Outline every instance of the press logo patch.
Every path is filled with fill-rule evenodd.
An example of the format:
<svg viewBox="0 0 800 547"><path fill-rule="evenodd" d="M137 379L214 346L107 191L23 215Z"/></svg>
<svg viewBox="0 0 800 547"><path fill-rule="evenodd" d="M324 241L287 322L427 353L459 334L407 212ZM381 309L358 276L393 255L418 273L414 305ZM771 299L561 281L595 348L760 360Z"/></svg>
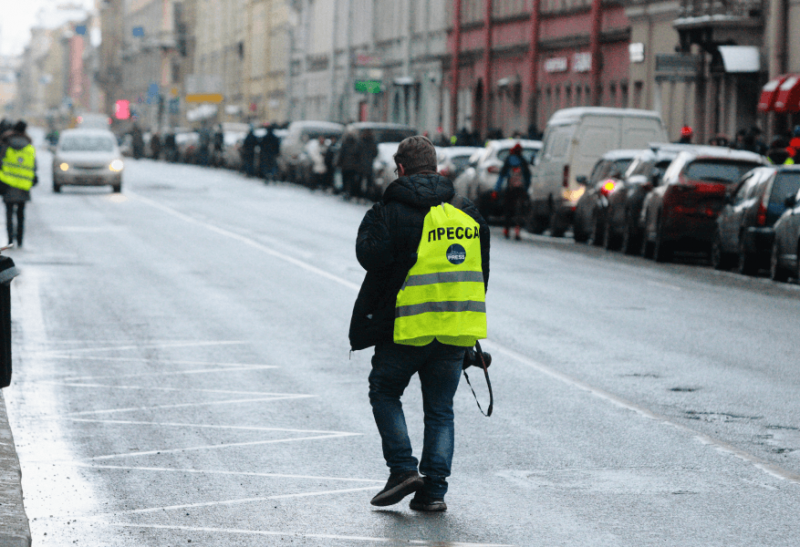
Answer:
<svg viewBox="0 0 800 547"><path fill-rule="evenodd" d="M466 251L461 245L457 244L453 244L447 249L446 253L446 257L448 261L455 265L460 265L465 261L466 257Z"/></svg>

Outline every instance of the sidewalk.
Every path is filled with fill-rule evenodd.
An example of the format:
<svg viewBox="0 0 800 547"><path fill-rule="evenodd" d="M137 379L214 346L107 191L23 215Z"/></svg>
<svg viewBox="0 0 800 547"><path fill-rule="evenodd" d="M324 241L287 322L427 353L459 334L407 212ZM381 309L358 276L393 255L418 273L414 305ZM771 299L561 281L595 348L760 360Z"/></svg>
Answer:
<svg viewBox="0 0 800 547"><path fill-rule="evenodd" d="M11 431L8 423L5 402L0 389L0 547L31 547L31 538L28 519L24 511L21 483L21 471Z"/></svg>

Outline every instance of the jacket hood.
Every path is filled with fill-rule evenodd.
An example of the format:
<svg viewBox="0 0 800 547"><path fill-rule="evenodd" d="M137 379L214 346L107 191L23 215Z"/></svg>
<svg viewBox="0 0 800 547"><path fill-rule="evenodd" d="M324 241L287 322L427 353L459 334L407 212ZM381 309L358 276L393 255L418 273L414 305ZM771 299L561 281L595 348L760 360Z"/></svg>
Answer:
<svg viewBox="0 0 800 547"><path fill-rule="evenodd" d="M31 144L31 140L27 137L23 135L17 134L11 134L6 139L10 147L15 149L20 150Z"/></svg>
<svg viewBox="0 0 800 547"><path fill-rule="evenodd" d="M426 209L444 202L449 202L454 197L455 193L451 180L438 174L418 174L398 178L389 185L384 193L383 198L384 204L394 200L413 207Z"/></svg>

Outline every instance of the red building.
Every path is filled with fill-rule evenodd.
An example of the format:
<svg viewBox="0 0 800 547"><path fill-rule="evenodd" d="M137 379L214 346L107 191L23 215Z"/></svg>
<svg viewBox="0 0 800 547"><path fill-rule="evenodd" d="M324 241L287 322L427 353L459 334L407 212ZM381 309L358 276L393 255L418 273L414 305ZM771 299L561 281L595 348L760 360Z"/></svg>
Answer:
<svg viewBox="0 0 800 547"><path fill-rule="evenodd" d="M484 138L490 130L499 129L505 136L516 132L527 133L531 124L542 131L551 113L559 109L574 106L628 106L628 76L630 25L620 2L593 0L452 0L450 16L452 23L448 36L449 51L452 55L449 76L451 129L455 131L463 127L479 132Z"/></svg>

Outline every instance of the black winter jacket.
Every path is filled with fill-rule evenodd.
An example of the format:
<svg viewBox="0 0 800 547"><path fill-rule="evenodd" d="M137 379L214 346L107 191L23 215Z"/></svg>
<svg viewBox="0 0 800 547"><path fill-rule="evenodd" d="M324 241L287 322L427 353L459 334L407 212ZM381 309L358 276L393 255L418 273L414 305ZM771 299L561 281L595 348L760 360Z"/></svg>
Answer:
<svg viewBox="0 0 800 547"><path fill-rule="evenodd" d="M397 179L388 186L381 201L377 203L367 212L359 228L356 246L357 259L367 272L354 306L349 335L352 350L364 349L381 342L391 342L393 338L395 309L397 295L409 271L416 261L418 245L421 239L424 219L431 207L448 201L479 222L484 283L488 288L489 271L490 233L488 225L473 204L465 198L456 197L451 180L436 174L419 174Z"/></svg>

